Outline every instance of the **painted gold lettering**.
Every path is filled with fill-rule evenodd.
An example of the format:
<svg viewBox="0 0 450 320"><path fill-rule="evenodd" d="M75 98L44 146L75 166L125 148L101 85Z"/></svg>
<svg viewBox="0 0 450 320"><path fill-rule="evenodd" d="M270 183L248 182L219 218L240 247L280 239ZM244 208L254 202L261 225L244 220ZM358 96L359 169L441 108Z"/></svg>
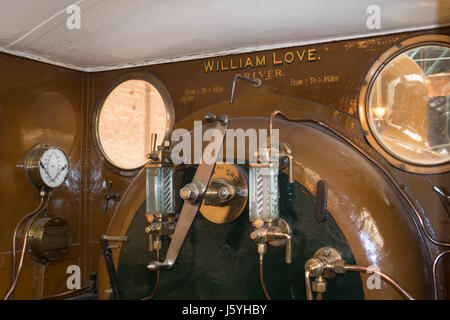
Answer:
<svg viewBox="0 0 450 320"><path fill-rule="evenodd" d="M221 71L225 71L228 70L228 67L225 66L224 68L223 60L221 60Z"/></svg>
<svg viewBox="0 0 450 320"><path fill-rule="evenodd" d="M300 56L300 54L298 50L297 49L296 53L299 59L299 62L302 62L303 59L305 54L305 50L300 51L302 52Z"/></svg>
<svg viewBox="0 0 450 320"><path fill-rule="evenodd" d="M253 63L250 57L248 57L244 66L244 68L251 67L253 67Z"/></svg>
<svg viewBox="0 0 450 320"><path fill-rule="evenodd" d="M203 62L204 67L205 71L205 73L212 72L213 70L214 65L214 61L210 60L206 61L208 62Z"/></svg>
<svg viewBox="0 0 450 320"><path fill-rule="evenodd" d="M238 67L234 65L233 64L233 59L230 59L230 69L232 70L236 70Z"/></svg>
<svg viewBox="0 0 450 320"><path fill-rule="evenodd" d="M317 59L314 55L317 51L316 49L308 49L308 61L315 61Z"/></svg>
<svg viewBox="0 0 450 320"><path fill-rule="evenodd" d="M293 62L294 61L294 57L295 57L293 53L289 51L285 53L284 58L285 62L289 64Z"/></svg>
<svg viewBox="0 0 450 320"><path fill-rule="evenodd" d="M261 60L260 57L256 56L255 66L257 67L260 66L262 67L266 65L266 57L265 55L261 57Z"/></svg>
<svg viewBox="0 0 450 320"><path fill-rule="evenodd" d="M282 61L280 60L276 60L276 52L273 52L273 65L278 65L282 64Z"/></svg>

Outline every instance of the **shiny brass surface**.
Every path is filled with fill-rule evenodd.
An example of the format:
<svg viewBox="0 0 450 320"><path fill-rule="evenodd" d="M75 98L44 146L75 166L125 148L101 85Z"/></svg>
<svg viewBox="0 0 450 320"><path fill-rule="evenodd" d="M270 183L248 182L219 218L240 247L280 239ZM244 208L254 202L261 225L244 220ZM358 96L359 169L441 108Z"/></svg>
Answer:
<svg viewBox="0 0 450 320"><path fill-rule="evenodd" d="M31 184L36 190L47 190L52 189L44 180L39 169L43 168L47 174L49 179L56 179L57 176L63 177L60 173L64 170L65 166L60 171L56 173L56 177L52 177L50 174L41 162L45 152L51 149L58 149L62 152L63 156L67 158L66 154L62 149L50 146L46 144L39 143L32 147L28 152L25 158L24 164L25 174L28 180ZM66 178L60 182L63 183Z"/></svg>
<svg viewBox="0 0 450 320"><path fill-rule="evenodd" d="M46 144L38 144L33 146L27 154L24 165L25 173L28 180L35 189L40 190L43 188L46 188L46 186L42 179L39 171L40 165L40 161L45 151L47 151L50 146Z"/></svg>
<svg viewBox="0 0 450 320"><path fill-rule="evenodd" d="M237 166L232 164L217 164L212 175L210 183L206 192L205 197L199 210L202 215L210 221L218 224L229 223L233 221L239 217L246 207L248 195L248 178L246 172Z"/></svg>
<svg viewBox="0 0 450 320"><path fill-rule="evenodd" d="M334 266L335 266L337 262L342 260L342 254L337 250L331 247L323 247L325 248L321 248L315 252L314 257L316 259L320 261L324 267L322 275L326 278L331 278L335 276L336 274L334 270Z"/></svg>
<svg viewBox="0 0 450 320"><path fill-rule="evenodd" d="M273 246L277 246L286 245L285 261L288 265L292 263L292 231L288 223L282 218L276 219L267 219L267 221L263 221L262 219L257 219L251 223L256 228L249 236L251 240L255 241L258 245L258 253L260 250L260 246L262 245L266 246L266 242L267 243ZM263 253L259 253L261 258L262 254Z"/></svg>
<svg viewBox="0 0 450 320"><path fill-rule="evenodd" d="M32 259L40 263L44 264L61 259L66 253L70 245L71 239L71 234L70 229L66 221L60 217L56 217L45 211L43 214L36 218L30 229L28 236L28 253Z"/></svg>
<svg viewBox="0 0 450 320"><path fill-rule="evenodd" d="M147 154L147 158L150 159L150 163L146 164L144 167L161 166L171 166L173 165L170 158L170 154L171 152L170 147L171 143L170 138L171 129L168 134L165 138L167 139L162 142L162 144L158 146L156 145L157 141L157 134L153 133L151 135L151 148L150 146L151 153Z"/></svg>
<svg viewBox="0 0 450 320"><path fill-rule="evenodd" d="M158 255L161 248L161 241L162 237L166 236L171 237L176 227L177 218L175 214L146 214L147 221L151 224L145 228L145 232L149 235L149 251L156 250Z"/></svg>
<svg viewBox="0 0 450 320"><path fill-rule="evenodd" d="M400 42L383 53L373 64L365 76L359 97L359 102L358 113L362 129L369 144L387 160L392 165L402 170L420 174L433 174L442 173L450 171L450 162L437 165L420 165L404 161L396 156L391 152L383 147L378 141L368 123L368 114L369 96L372 88L377 77L381 71L389 62L400 54L418 46L429 45L437 45L450 47L450 36L442 34L430 34L409 38ZM404 112L410 112L409 108Z"/></svg>
<svg viewBox="0 0 450 320"><path fill-rule="evenodd" d="M379 276L394 288L400 292L406 299L411 300L415 299L395 280L384 273L374 269L376 268L347 265L339 251L330 247L325 247L316 251L313 258L309 259L305 264L305 271L306 295L308 300L313 300L313 292L317 292L316 299L321 300L326 291L327 285L325 278L331 278L339 274L343 275L348 271L353 271L370 273L374 273ZM310 277L314 277L312 284L310 282Z"/></svg>

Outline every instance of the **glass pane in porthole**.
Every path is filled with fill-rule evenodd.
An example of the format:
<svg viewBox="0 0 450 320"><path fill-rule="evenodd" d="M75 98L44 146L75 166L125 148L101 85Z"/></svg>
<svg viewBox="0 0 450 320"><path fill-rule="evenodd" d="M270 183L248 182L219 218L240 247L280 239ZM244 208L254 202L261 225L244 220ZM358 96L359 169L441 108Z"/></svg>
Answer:
<svg viewBox="0 0 450 320"><path fill-rule="evenodd" d="M442 46L423 46L411 49L395 57L382 69L373 83L370 93L369 99L368 118L371 129L379 143L394 156L409 163L425 165L436 165L450 161L450 49Z"/></svg>
<svg viewBox="0 0 450 320"><path fill-rule="evenodd" d="M150 151L150 142L152 133L157 133L157 145L161 144L165 134L167 123L166 107L162 97L158 90L154 86L147 82L142 80L130 80L120 84L110 93L101 109L98 121L98 134L103 153L112 164L122 169L136 169L145 164L149 160L145 157Z"/></svg>

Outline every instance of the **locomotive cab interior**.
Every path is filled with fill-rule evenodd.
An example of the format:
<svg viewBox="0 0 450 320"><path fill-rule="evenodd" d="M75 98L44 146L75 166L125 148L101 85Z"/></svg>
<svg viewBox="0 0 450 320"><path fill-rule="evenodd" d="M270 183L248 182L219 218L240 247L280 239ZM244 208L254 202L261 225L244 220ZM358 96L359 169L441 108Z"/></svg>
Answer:
<svg viewBox="0 0 450 320"><path fill-rule="evenodd" d="M450 299L450 4L449 0L411 1L323 1L319 3L252 1L241 3L237 1L153 1L43 0L38 4L6 0L0 6L0 140L0 296L5 300L440 300Z"/></svg>

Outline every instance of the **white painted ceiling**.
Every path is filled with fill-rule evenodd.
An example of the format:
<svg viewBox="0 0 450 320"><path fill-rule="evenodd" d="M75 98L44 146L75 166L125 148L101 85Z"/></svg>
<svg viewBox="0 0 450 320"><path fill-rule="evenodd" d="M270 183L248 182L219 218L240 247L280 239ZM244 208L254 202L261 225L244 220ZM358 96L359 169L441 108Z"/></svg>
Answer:
<svg viewBox="0 0 450 320"><path fill-rule="evenodd" d="M85 71L95 71L182 60L218 55L292 46L304 44L422 29L427 29L450 24L450 0L284 0L279 1L257 0L79 0L0 0L0 51ZM67 29L66 22L70 15L65 11L70 4L77 4L81 10L81 29L73 30ZM370 14L366 13L367 7L375 4L381 8L381 30L368 30L366 23Z"/></svg>

